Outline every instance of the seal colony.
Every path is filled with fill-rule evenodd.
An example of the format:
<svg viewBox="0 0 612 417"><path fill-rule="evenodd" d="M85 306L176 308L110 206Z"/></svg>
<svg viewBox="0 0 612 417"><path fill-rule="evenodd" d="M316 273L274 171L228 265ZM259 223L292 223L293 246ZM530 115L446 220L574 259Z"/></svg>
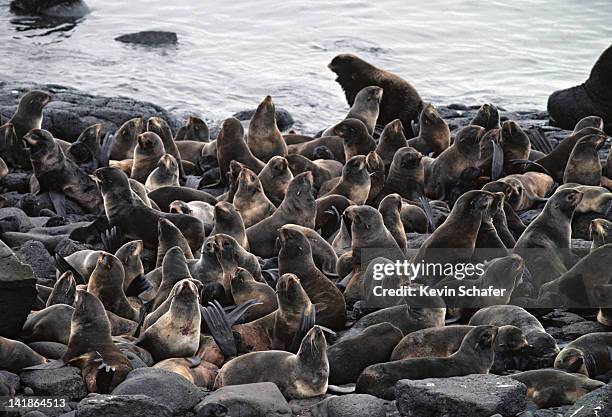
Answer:
<svg viewBox="0 0 612 417"><path fill-rule="evenodd" d="M235 385L273 382L288 401L355 392L393 400L397 381L496 373L527 385L526 398L535 409L571 405L612 378L612 246L608 237L612 199L609 148L604 126L611 121L585 111L556 144L539 128L522 126L490 102L482 105L469 123L451 127L437 106L424 102L411 83L354 55L340 54L329 63L350 105L346 118L314 135L279 131L272 96L265 96L246 127L235 118L226 118L215 138L204 121L192 116L177 133L159 116L144 120L135 114L115 132L104 132L101 124L90 127L72 144L41 128L46 106L54 98L43 90L24 93L11 119L0 128L0 240L29 263L24 247L34 241L55 262L50 271L31 261L37 275L36 295L16 334L0 334L0 369L25 376L39 371L50 372L69 366L77 368L89 393L120 393L138 367L153 367L178 374L189 383L212 391ZM419 276L409 280L386 273L380 284L389 297L372 298L377 265L399 263L481 263L479 274L466 282L474 292L456 291L459 275ZM581 337L562 347L560 335L545 327L566 317L583 324ZM227 406L201 407L198 416L226 416ZM592 240L577 250L571 238ZM595 90L602 77L586 86Z"/></svg>

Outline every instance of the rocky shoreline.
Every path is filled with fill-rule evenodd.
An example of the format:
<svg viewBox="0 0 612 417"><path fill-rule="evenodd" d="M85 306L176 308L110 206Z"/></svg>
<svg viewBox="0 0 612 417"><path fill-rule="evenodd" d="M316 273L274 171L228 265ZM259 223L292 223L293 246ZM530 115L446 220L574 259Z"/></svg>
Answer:
<svg viewBox="0 0 612 417"><path fill-rule="evenodd" d="M505 376L483 375L414 381L401 381L397 388L397 400L392 402L363 394L336 396L327 395L306 400L294 400L287 402L274 384L264 383L222 388L211 393L190 383L173 372L148 367L131 357L135 369L111 395L89 394L77 368L68 367L52 370L24 371L18 374L0 370L0 395L40 395L64 397L68 400L64 407L28 412L26 417L61 416L87 417L92 416L138 416L157 417L176 416L221 417L215 410L215 405L222 404L243 416L288 417L292 416L337 417L364 415L375 417L425 416L423 409L415 408L414 404L451 415L546 417L587 417L596 404L602 407L600 416L612 415L612 384L584 396L573 406L536 410L525 403L525 386ZM10 118L24 92L34 89L49 91L55 99L45 108L43 126L61 140L74 141L85 128L96 123L102 123L106 132L114 132L126 121L138 115L146 118L157 116L165 118L174 132L185 122L160 106L123 97L101 97L60 85L18 84L0 83L0 126ZM2 333L16 335L29 311L19 311L16 300L32 293L35 283L48 285L56 279L53 257L56 253L65 257L78 250L99 248L63 236L42 241L31 240L7 247L0 240L0 265L8 274L0 274L0 312ZM64 219L53 216L51 202L28 193L29 173L12 171L0 183L0 233L11 231L29 232L41 227L63 227L93 220L91 215L73 214ZM584 317L570 311L556 310L542 318L544 326L561 346L585 334L610 330L590 316ZM516 120L526 131L543 135L554 146L571 132L549 125L547 112L534 110L510 112L500 109L502 120ZM453 133L470 123L479 108L452 104L437 108ZM572 248L583 254L589 249L588 226L594 216L582 213L574 218ZM287 132L295 123L289 111L277 108L277 123L281 131ZM408 245L417 249L428 235L412 233L408 235ZM526 225L540 213L541 208L519 214ZM247 122L255 110L248 109L235 115L239 120ZM211 136L215 138L220 121L211 121ZM600 153L604 160L609 148L608 144ZM154 257L155 253L145 250L144 257ZM606 218L612 221L612 216L609 212Z"/></svg>

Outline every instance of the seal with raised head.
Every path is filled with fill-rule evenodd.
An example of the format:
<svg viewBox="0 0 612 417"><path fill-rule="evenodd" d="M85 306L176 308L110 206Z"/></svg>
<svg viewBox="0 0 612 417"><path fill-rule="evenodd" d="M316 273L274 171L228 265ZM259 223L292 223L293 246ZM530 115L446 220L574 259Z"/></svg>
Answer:
<svg viewBox="0 0 612 417"><path fill-rule="evenodd" d="M181 180L185 180L185 173L180 152L175 143L174 140L171 129L166 120L160 117L150 117L147 122L147 131L155 133L160 137L164 146L165 153L173 156L176 162Z"/></svg>
<svg viewBox="0 0 612 417"><path fill-rule="evenodd" d="M470 123L471 125L475 125L483 127L487 131L500 128L500 117L499 112L497 108L494 104L490 103L485 103L478 109L477 113Z"/></svg>
<svg viewBox="0 0 612 417"><path fill-rule="evenodd" d="M110 158L113 160L119 161L133 158L134 154L134 150L137 144L137 137L142 133L143 125L143 121L141 117L136 117L125 122L115 133L112 139Z"/></svg>
<svg viewBox="0 0 612 417"><path fill-rule="evenodd" d="M344 196L359 205L365 204L370 191L371 181L370 174L368 171L366 163L366 156L362 155L356 155L346 162L342 172L342 176L336 185L323 195L328 195L335 194ZM321 192L324 192L325 184L322 187Z"/></svg>
<svg viewBox="0 0 612 417"><path fill-rule="evenodd" d="M169 154L164 154L159 160L156 167L148 176L145 183L145 187L149 192L165 186L179 186L179 166L175 158Z"/></svg>
<svg viewBox="0 0 612 417"><path fill-rule="evenodd" d="M52 99L51 95L46 92L35 90L26 93L22 96L15 112L8 122L13 125L18 139L23 138L25 134L34 129L42 129L43 109Z"/></svg>
<svg viewBox="0 0 612 417"><path fill-rule="evenodd" d="M133 159L133 163L130 177L144 184L146 181L149 175L156 167L160 159L165 153L165 149L162 140L156 133L150 132L145 132L137 136L137 144L134 150Z"/></svg>
<svg viewBox="0 0 612 417"><path fill-rule="evenodd" d="M258 176L266 195L275 206L278 206L283 200L289 184L293 178L293 174L289 168L289 164L286 158L279 156L273 156L259 174Z"/></svg>
<svg viewBox="0 0 612 417"><path fill-rule="evenodd" d="M585 185L599 186L601 182L601 172L602 168L598 153L599 150L607 140L600 135L589 135L580 139L574 147L570 155L564 171L563 178L563 183L577 183Z"/></svg>
<svg viewBox="0 0 612 417"><path fill-rule="evenodd" d="M275 105L273 104L271 96L267 95L259 105L251 119L249 125L247 140L247 145L255 157L265 162L269 160L274 156L285 156L287 153L287 146L279 129L276 122L276 118Z"/></svg>
<svg viewBox="0 0 612 417"><path fill-rule="evenodd" d="M359 91L368 86L377 86L382 87L384 93L381 101L377 123L385 125L398 117L402 122L407 137L412 137L411 124L418 119L419 113L423 106L423 102L414 87L402 78L394 74L376 67L356 56L351 54L339 54L332 60L328 66L330 70L337 74L337 81L344 91L348 104L352 106Z"/></svg>
<svg viewBox="0 0 612 417"><path fill-rule="evenodd" d="M612 203L612 192L604 187L596 186L582 185L575 183L567 183L559 186L554 192L558 192L568 188L575 189L580 192L583 196L575 211L577 213L598 213L604 215L609 211Z"/></svg>
<svg viewBox="0 0 612 417"><path fill-rule="evenodd" d="M379 114L379 105L383 95L383 91L382 88L375 86L369 86L363 88L358 92L352 105L345 119L353 118L362 121L367 128L370 135L373 134ZM334 135L334 128L332 126L323 132L322 136L330 136Z"/></svg>
<svg viewBox="0 0 612 417"><path fill-rule="evenodd" d="M186 141L209 142L210 138L210 134L208 126L205 121L200 118L196 116L190 115L187 119L184 125L179 128L175 137L175 141Z"/></svg>
<svg viewBox="0 0 612 417"><path fill-rule="evenodd" d="M230 168L230 162L234 160L243 164L257 174L264 168L265 164L253 154L251 150L244 141L244 128L238 119L231 117L224 121L216 141L217 154L222 184L228 184L227 175Z"/></svg>
<svg viewBox="0 0 612 417"><path fill-rule="evenodd" d="M346 119L334 126L333 131L335 135L343 139L344 161L350 160L353 156L360 155L365 155L376 149L376 144L363 122L357 119ZM317 149L315 147L314 152L316 153Z"/></svg>
<svg viewBox="0 0 612 417"><path fill-rule="evenodd" d="M215 206L214 214L215 222L211 235L220 234L225 234L234 238L241 246L247 250L249 250L249 242L246 233L245 226L241 214L236 209L233 204L225 202L218 202Z"/></svg>
<svg viewBox="0 0 612 417"><path fill-rule="evenodd" d="M243 167L238 177L238 181L237 188L232 200L232 203L241 216L244 223L244 227L247 228L257 223L267 217L273 214L276 209L275 205L272 203L264 191L263 186L258 176L252 171L246 167Z"/></svg>
<svg viewBox="0 0 612 417"><path fill-rule="evenodd" d="M377 144L376 152L382 159L385 165L386 172L388 172L393 159L396 152L407 145L407 141L403 131L403 127L399 119L395 119L387 124L383 130Z"/></svg>
<svg viewBox="0 0 612 417"><path fill-rule="evenodd" d="M423 155L418 151L411 147L407 146L397 150L393 158L382 192L383 195L395 193L408 200L417 201L424 195L424 190L425 174L423 160L422 162Z"/></svg>
<svg viewBox="0 0 612 417"><path fill-rule="evenodd" d="M419 119L419 133L417 137L408 140L408 145L419 151L423 154L436 156L440 154L450 146L451 142L451 133L448 125L441 116L433 104L428 103L421 112Z"/></svg>

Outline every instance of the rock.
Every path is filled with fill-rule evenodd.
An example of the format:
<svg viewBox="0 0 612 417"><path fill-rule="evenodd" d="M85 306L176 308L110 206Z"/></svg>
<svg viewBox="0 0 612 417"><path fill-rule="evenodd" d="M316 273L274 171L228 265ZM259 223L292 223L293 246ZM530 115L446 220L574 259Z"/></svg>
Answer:
<svg viewBox="0 0 612 417"><path fill-rule="evenodd" d="M370 395L364 394L351 394L349 395L331 397L324 400L312 407L311 410L313 417L386 417L386 401Z"/></svg>
<svg viewBox="0 0 612 417"><path fill-rule="evenodd" d="M566 412L564 416L567 417L604 417L612 416L612 384L608 384L583 396L571 407Z"/></svg>
<svg viewBox="0 0 612 417"><path fill-rule="evenodd" d="M15 191L21 193L25 193L29 192L30 188L30 182L31 172L11 172L5 177L0 181L0 188L4 187L9 191Z"/></svg>
<svg viewBox="0 0 612 417"><path fill-rule="evenodd" d="M53 100L44 110L43 128L49 130L54 136L71 142L75 140L84 129L96 123L102 123L106 132L114 132L126 121L139 115L146 119L153 116L164 117L175 132L182 125L182 121L173 116L166 109L151 103L138 101L130 98L122 97L109 97L97 96L76 89L52 84L40 84L30 83L10 84L6 82L0 82L0 112L7 120L11 117L15 110L20 98L25 92L35 89L47 91L52 94Z"/></svg>
<svg viewBox="0 0 612 417"><path fill-rule="evenodd" d="M42 243L38 241L31 240L23 244L17 252L16 255L24 262L31 266L37 278L42 279L55 279L56 275L56 271L54 261L53 259Z"/></svg>
<svg viewBox="0 0 612 417"><path fill-rule="evenodd" d="M597 322L584 320L584 321L575 323L564 326L560 328L551 328L547 329L547 332L556 339L567 341L571 341L577 338L587 334L599 332L609 332L610 328L603 325Z"/></svg>
<svg viewBox="0 0 612 417"><path fill-rule="evenodd" d="M0 240L0 282L0 324L0 336L6 337L12 339L17 339L25 321L37 297L36 282L36 278L31 267L21 262L6 244Z"/></svg>
<svg viewBox="0 0 612 417"><path fill-rule="evenodd" d="M586 319L579 315L574 313L563 310L557 309L543 316L541 320L543 324L552 326L557 327L561 327L572 324L580 322L586 321Z"/></svg>
<svg viewBox="0 0 612 417"><path fill-rule="evenodd" d="M79 251L84 250L93 249L89 245L79 242L72 240L66 236L64 239L60 240L55 248L55 252L63 257L67 257L72 254Z"/></svg>
<svg viewBox="0 0 612 417"><path fill-rule="evenodd" d="M111 395L147 395L152 398L169 407L174 414L183 413L192 409L205 395L203 391L178 374L167 370L155 368L139 368L129 373L126 379L112 391Z"/></svg>
<svg viewBox="0 0 612 417"><path fill-rule="evenodd" d="M28 344L28 346L44 357L50 359L60 359L65 353L67 349L67 345L57 342L50 342L33 342Z"/></svg>
<svg viewBox="0 0 612 417"><path fill-rule="evenodd" d="M6 371L0 371L0 396L13 396L18 390L20 385L20 381L19 376L10 372Z"/></svg>
<svg viewBox="0 0 612 417"><path fill-rule="evenodd" d="M79 400L83 398L87 395L87 390L78 368L72 367L63 367L57 369L35 370L23 371L20 376L23 384L31 388L36 395L66 397L73 400Z"/></svg>
<svg viewBox="0 0 612 417"><path fill-rule="evenodd" d="M136 417L168 417L172 416L172 412L169 408L150 397L145 395L108 395L90 394L77 405L76 417L121 417L125 416Z"/></svg>
<svg viewBox="0 0 612 417"><path fill-rule="evenodd" d="M31 216L25 212L21 209L16 207L6 207L0 209L0 219L4 219L11 218L16 220L18 228L14 231L23 232L27 232L34 227L38 227L42 226L46 223L48 219L44 217L39 217Z"/></svg>
<svg viewBox="0 0 612 417"><path fill-rule="evenodd" d="M115 40L119 42L152 46L157 46L170 45L178 43L178 37L176 33L164 31L143 31L134 33L122 35L115 38Z"/></svg>
<svg viewBox="0 0 612 417"><path fill-rule="evenodd" d="M219 404L225 406L228 410L228 415L232 416L251 417L291 417L292 413L289 405L276 385L270 382L258 383L230 386L225 386L210 394L194 408L198 416L205 415L203 410L212 405Z"/></svg>
<svg viewBox="0 0 612 417"><path fill-rule="evenodd" d="M276 107L275 111L276 115L277 123L279 130L284 131L288 130L295 122L294 119L287 109L283 109L285 108ZM255 113L256 109L249 110L245 110L234 114L233 117L241 121L249 121Z"/></svg>
<svg viewBox="0 0 612 417"><path fill-rule="evenodd" d="M23 417L47 417L47 415L39 411L29 411L31 412L27 412Z"/></svg>
<svg viewBox="0 0 612 417"><path fill-rule="evenodd" d="M483 375L470 375L461 377L437 378L418 380L400 380L396 386L396 393L397 405L401 415L407 417L417 416L440 417L447 415L455 416L488 417L497 413L507 416L513 416L525 409L526 401L526 386L509 378L488 374Z"/></svg>
<svg viewBox="0 0 612 417"><path fill-rule="evenodd" d="M425 241L428 237L429 239L430 234L422 234L414 232L412 233L408 233L406 234L408 241L408 249L419 249Z"/></svg>
<svg viewBox="0 0 612 417"><path fill-rule="evenodd" d="M526 226L530 224L541 212L543 208L538 208L519 213L519 216L522 221Z"/></svg>

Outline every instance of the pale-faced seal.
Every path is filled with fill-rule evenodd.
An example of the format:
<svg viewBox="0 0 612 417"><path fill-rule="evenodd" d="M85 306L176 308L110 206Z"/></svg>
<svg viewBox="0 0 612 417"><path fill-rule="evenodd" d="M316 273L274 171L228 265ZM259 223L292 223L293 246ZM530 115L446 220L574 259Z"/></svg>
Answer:
<svg viewBox="0 0 612 417"><path fill-rule="evenodd" d="M274 156L285 156L287 153L287 146L280 131L277 126L276 119L275 105L273 104L271 96L266 96L259 105L250 121L247 139L247 144L250 150L256 158L266 162Z"/></svg>
<svg viewBox="0 0 612 417"><path fill-rule="evenodd" d="M435 156L439 155L451 145L451 136L449 126L440 115L435 107L431 103L427 103L421 112L419 119L419 133L417 137L408 140L408 145L425 155L433 154Z"/></svg>

